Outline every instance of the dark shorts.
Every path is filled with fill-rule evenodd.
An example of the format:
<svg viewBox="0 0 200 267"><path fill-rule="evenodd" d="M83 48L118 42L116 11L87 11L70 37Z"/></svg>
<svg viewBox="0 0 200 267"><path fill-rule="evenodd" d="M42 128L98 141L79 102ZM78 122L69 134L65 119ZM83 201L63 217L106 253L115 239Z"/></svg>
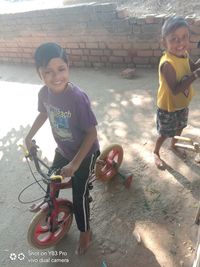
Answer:
<svg viewBox="0 0 200 267"><path fill-rule="evenodd" d="M168 137L172 137L176 135L177 133L177 131L179 131L186 127L187 126L188 116L188 108L184 108L184 109L173 112L169 112L162 110L158 108L157 111L157 122L156 120L157 126L157 130L160 135Z"/></svg>

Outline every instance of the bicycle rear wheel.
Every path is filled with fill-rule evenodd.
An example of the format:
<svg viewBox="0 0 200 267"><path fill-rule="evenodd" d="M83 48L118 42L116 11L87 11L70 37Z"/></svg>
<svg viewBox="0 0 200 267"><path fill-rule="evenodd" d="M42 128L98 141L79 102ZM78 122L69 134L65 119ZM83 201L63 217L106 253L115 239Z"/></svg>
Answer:
<svg viewBox="0 0 200 267"><path fill-rule="evenodd" d="M109 180L116 175L121 164L123 159L123 147L117 144L113 144L109 146L104 150L103 150L96 162L95 167L95 174L96 178L101 180L103 181L107 181Z"/></svg>
<svg viewBox="0 0 200 267"><path fill-rule="evenodd" d="M68 202L66 202L66 205L62 200L62 203L59 203L58 214L57 221L58 219L58 228L56 231L52 232L50 231L50 227L48 221L48 209L42 210L39 211L33 218L29 226L27 237L29 244L34 247L41 249L47 248L53 246L59 242L64 236L66 234L67 234L70 228L73 218L72 208L70 207Z"/></svg>

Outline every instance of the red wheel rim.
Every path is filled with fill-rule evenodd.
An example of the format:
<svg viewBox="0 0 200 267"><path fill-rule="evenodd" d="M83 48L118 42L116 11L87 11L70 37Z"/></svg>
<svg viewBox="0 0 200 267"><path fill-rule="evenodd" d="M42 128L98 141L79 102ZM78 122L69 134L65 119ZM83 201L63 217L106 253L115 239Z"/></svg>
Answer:
<svg viewBox="0 0 200 267"><path fill-rule="evenodd" d="M58 228L54 233L50 232L50 229L49 222L45 222L43 221L38 223L35 228L34 234L34 238L37 243L44 246L54 242L59 239L60 236L62 235L66 225L67 224L71 221L70 220L71 214L65 209L59 209L58 216Z"/></svg>
<svg viewBox="0 0 200 267"><path fill-rule="evenodd" d="M116 149L112 149L108 154L104 160L104 163L101 169L102 176L106 178L104 179L114 176L117 172L119 160L119 157L120 155L118 150Z"/></svg>

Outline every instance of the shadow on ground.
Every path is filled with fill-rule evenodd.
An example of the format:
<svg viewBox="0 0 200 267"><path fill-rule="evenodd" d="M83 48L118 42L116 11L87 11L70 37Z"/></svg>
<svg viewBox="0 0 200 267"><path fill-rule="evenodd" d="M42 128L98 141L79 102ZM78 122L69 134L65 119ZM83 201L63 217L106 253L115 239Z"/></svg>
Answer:
<svg viewBox="0 0 200 267"><path fill-rule="evenodd" d="M168 150L168 141L162 151L162 156L167 164L166 170L160 171L155 168L152 159L152 152L156 135L155 122L155 101L157 86L157 71L138 69L138 76L133 80L123 80L119 74L120 70L71 69L71 80L87 92L91 100L93 108L99 122L98 129L99 140L102 148L112 143L118 143L122 145L124 150L124 158L121 170L125 172L132 172L134 176L131 188L127 191L118 176L109 183L95 182L92 194L94 200L91 205L91 224L93 231L93 243L87 254L83 257L77 257L74 253L78 237L75 222L66 238L61 241L56 247L41 252L32 248L27 244L26 235L28 227L33 215L28 212L28 205L21 205L17 199L19 192L32 181L32 177L19 149L18 144L22 142L37 113L37 96L40 85L37 76L33 76L34 70L30 67L2 65L0 69L2 73L0 84L5 90L0 91L0 97L4 100L0 108L2 116L2 126L0 134L1 162L0 201L2 222L0 226L1 239L0 244L0 253L4 266L10 266L11 262L9 257L10 253L24 253L26 257L22 265L26 267L32 263L36 267L55 264L53 255L49 255L49 251L56 251L60 254L57 260L67 258L60 255L66 252L69 260L68 266L89 266L100 267L103 260L111 267L141 267L146 266L150 267L163 266L169 267L190 266L194 252L196 228L191 230L199 197L199 165L195 164L193 160L194 155L189 152L187 161L182 160ZM50 128L47 123L36 137L37 142L42 151L42 155L48 162L52 162L55 146L50 132ZM200 113L198 109L199 93L191 106L190 123L184 134L199 140L200 137L198 120ZM42 193L37 186L33 186L23 197L31 200L36 197L40 197ZM138 243L133 233L135 230L141 235L141 243ZM22 266L18 259L14 266ZM64 266L60 261L56 266Z"/></svg>

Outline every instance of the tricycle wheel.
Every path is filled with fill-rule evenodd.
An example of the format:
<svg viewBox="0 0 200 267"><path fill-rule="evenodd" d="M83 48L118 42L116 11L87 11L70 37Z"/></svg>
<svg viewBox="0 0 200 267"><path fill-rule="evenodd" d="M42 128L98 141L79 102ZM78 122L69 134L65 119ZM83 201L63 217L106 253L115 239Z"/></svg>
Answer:
<svg viewBox="0 0 200 267"><path fill-rule="evenodd" d="M43 249L53 246L59 242L69 230L72 222L73 216L72 209L68 206L63 204L59 204L57 219L58 221L58 228L53 232L50 231L50 226L48 221L49 219L48 213L48 209L42 210L39 211L33 218L29 226L27 237L29 244L36 248Z"/></svg>
<svg viewBox="0 0 200 267"><path fill-rule="evenodd" d="M117 144L112 144L102 151L102 152L98 158L95 165L95 174L96 178L101 180L103 181L107 181L109 180L116 175L121 164L123 159L123 147Z"/></svg>

